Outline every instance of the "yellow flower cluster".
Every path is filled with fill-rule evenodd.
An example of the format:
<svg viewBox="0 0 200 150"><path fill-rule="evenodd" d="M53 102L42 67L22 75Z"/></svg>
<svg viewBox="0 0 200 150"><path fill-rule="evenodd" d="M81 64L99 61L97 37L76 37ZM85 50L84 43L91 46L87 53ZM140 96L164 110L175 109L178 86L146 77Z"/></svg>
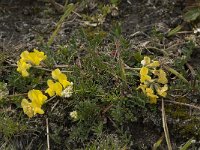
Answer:
<svg viewBox="0 0 200 150"><path fill-rule="evenodd" d="M54 81L50 79L47 81L48 87L48 88L45 92L46 94L47 92L50 97L57 95L63 97L69 97L72 95L73 91L73 83L68 81L66 75L62 73L59 69L56 69L52 71L52 78L57 81L54 82ZM21 103L21 105L25 114L27 114L29 118L33 117L36 114L44 114L44 112L41 107L45 102L47 100L47 96L43 95L43 93L39 90L34 90L34 89L28 92L28 97L31 101L30 103L27 99L23 99Z"/></svg>
<svg viewBox="0 0 200 150"><path fill-rule="evenodd" d="M69 97L72 95L73 91L73 83L68 81L66 75L62 73L59 69L56 69L52 71L52 77L54 80L49 79L47 82L48 88L45 92L46 94L47 92L50 97L57 95L63 97ZM37 114L44 114L44 110L41 108L47 99L47 95L46 97L40 90L37 90L33 89L28 92L28 98L31 100L24 99L22 100L21 105L25 114L27 114L29 118L30 118ZM29 74L27 70L33 65L40 65L41 61L43 61L47 57L44 53L34 49L34 51L32 52L25 51L21 53L20 57L21 57L19 61L17 61L17 67L18 65L17 71L21 73L23 77L27 77Z"/></svg>
<svg viewBox="0 0 200 150"><path fill-rule="evenodd" d="M140 82L141 82L139 87L137 88L140 89L144 92L142 93L146 94L149 97L150 101L150 103L156 103L157 101L158 95L164 97L166 97L168 88L167 84L168 82L165 71L160 68L161 69L156 69L161 66L160 65L159 61L151 61L151 59L149 57L145 56L141 63L143 66L140 70ZM153 76L154 78L151 77Z"/></svg>
<svg viewBox="0 0 200 150"><path fill-rule="evenodd" d="M46 94L47 92L50 97L51 97L55 95L57 95L63 97L70 97L72 94L73 87L73 83L68 81L67 78L68 77L59 70L60 69L56 69L52 71L52 78L56 81L54 82L53 80L49 79L47 82L48 87L49 87L45 92Z"/></svg>
<svg viewBox="0 0 200 150"><path fill-rule="evenodd" d="M30 90L28 93L28 97L31 101L30 103L27 99L23 99L21 103L21 105L25 114L27 114L30 118L34 116L34 115L38 113L39 114L44 114L44 112L41 107L42 107L42 106L45 102L47 99L48 98L44 95L43 94L40 90L38 90L32 89L34 90Z"/></svg>
<svg viewBox="0 0 200 150"><path fill-rule="evenodd" d="M44 55L44 52L41 52L35 49L33 50L35 51L31 52L25 51L21 53L20 57L22 58L18 61L17 62L17 67L18 65L17 71L21 73L23 77L25 77L29 76L29 74L27 70L33 65L39 65L42 60L46 59L46 55Z"/></svg>

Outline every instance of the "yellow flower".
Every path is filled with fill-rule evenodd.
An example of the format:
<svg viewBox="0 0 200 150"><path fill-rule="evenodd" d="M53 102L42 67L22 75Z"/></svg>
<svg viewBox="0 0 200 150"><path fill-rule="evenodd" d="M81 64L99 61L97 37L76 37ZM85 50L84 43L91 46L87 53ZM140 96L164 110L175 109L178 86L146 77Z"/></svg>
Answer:
<svg viewBox="0 0 200 150"><path fill-rule="evenodd" d="M32 105L34 112L34 116L36 113L43 114L44 114L44 112L41 108L41 107L45 102L47 99L48 98L44 95L43 94L40 90L33 90L35 89L32 90L28 92L28 96L31 101L31 107Z"/></svg>
<svg viewBox="0 0 200 150"><path fill-rule="evenodd" d="M17 71L21 73L23 77L26 77L30 74L26 71L31 67L31 65L26 63L26 62L21 59L18 61L17 62L17 67L18 65Z"/></svg>
<svg viewBox="0 0 200 150"><path fill-rule="evenodd" d="M158 83L167 84L168 82L168 80L167 80L165 71L161 69L157 70L155 70L154 69L153 74L158 76L158 80L157 81Z"/></svg>
<svg viewBox="0 0 200 150"><path fill-rule="evenodd" d="M146 84L140 84L140 86L136 89L141 89L145 95L147 86Z"/></svg>
<svg viewBox="0 0 200 150"><path fill-rule="evenodd" d="M27 51L23 51L20 56L23 61L27 62L29 57L31 57L29 55L30 53L26 50Z"/></svg>
<svg viewBox="0 0 200 150"><path fill-rule="evenodd" d="M156 103L157 103L157 100L158 96L154 94L154 91L150 88L146 88L146 95L150 98L150 102L151 104Z"/></svg>
<svg viewBox="0 0 200 150"><path fill-rule="evenodd" d="M151 63L149 62L151 61L149 57L145 56L143 60L141 62L142 65L145 66Z"/></svg>
<svg viewBox="0 0 200 150"><path fill-rule="evenodd" d="M54 83L52 80L48 80L47 83L49 87L45 92L46 93L48 93L50 97L54 96L55 94L59 96L61 96L62 89L62 85L58 82Z"/></svg>
<svg viewBox="0 0 200 150"><path fill-rule="evenodd" d="M17 67L18 65L17 71L21 73L23 77L26 77L30 74L26 71L31 67L31 64L35 65L39 65L42 60L46 59L46 55L44 55L44 52L39 52L38 50L34 49L34 52L30 52L26 51L22 52L20 56L21 56L21 58L18 62L17 60Z"/></svg>
<svg viewBox="0 0 200 150"><path fill-rule="evenodd" d="M30 118L34 116L34 112L33 107L32 108L30 101L29 103L27 99L23 99L21 103L21 105L25 114L28 115L29 119Z"/></svg>
<svg viewBox="0 0 200 150"><path fill-rule="evenodd" d="M34 49L34 52L30 52L26 51L22 52L21 57L22 60L26 62L29 62L34 65L39 65L42 60L46 59L47 56L43 54L45 53L43 52L39 52L38 50Z"/></svg>
<svg viewBox="0 0 200 150"><path fill-rule="evenodd" d="M156 67L160 66L160 65L159 61L153 61L151 64L151 61L150 57L145 56L143 60L142 59L141 63L143 66L152 67Z"/></svg>
<svg viewBox="0 0 200 150"><path fill-rule="evenodd" d="M147 66L149 67L159 67L160 65L159 61L154 61Z"/></svg>
<svg viewBox="0 0 200 150"><path fill-rule="evenodd" d="M150 81L151 82L152 81L151 78L148 74L148 68L146 67L142 67L140 70L140 82L143 83L146 81Z"/></svg>
<svg viewBox="0 0 200 150"><path fill-rule="evenodd" d="M27 99L23 99L21 103L21 105L25 114L27 114L30 118L34 116L34 115L38 113L39 114L44 114L44 112L41 108L41 107L45 102L47 98L40 90L34 90L34 89L28 92L28 96L31 101L30 103Z"/></svg>
<svg viewBox="0 0 200 150"><path fill-rule="evenodd" d="M167 93L166 91L168 90L168 87L166 83L163 87L156 87L156 90L159 95L163 97L166 97Z"/></svg>
<svg viewBox="0 0 200 150"><path fill-rule="evenodd" d="M67 79L67 76L60 71L59 69L54 69L56 70L52 71L52 78L59 81L63 86L65 88L71 84Z"/></svg>
<svg viewBox="0 0 200 150"><path fill-rule="evenodd" d="M36 90L34 89L30 91L29 90L28 95L29 99L33 102L31 103L34 103L39 106L43 105L47 99L48 98L44 95L43 94L40 90Z"/></svg>

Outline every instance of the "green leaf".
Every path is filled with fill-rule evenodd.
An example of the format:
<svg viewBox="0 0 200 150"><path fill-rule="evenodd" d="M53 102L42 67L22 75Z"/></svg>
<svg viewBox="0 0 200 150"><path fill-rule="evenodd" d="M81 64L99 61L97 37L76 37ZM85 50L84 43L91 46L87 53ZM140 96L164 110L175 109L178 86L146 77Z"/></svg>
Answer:
<svg viewBox="0 0 200 150"><path fill-rule="evenodd" d="M176 76L180 79L187 84L189 83L184 76L172 68L167 66L165 66L166 71L167 70Z"/></svg>
<svg viewBox="0 0 200 150"><path fill-rule="evenodd" d="M192 144L194 140L192 137L191 139L190 139L185 143L183 147L180 148L180 150L187 150Z"/></svg>
<svg viewBox="0 0 200 150"><path fill-rule="evenodd" d="M155 142L157 143L154 143L152 150L157 150L158 148L161 144L163 140L164 136L163 135L159 138L159 140Z"/></svg>
<svg viewBox="0 0 200 150"><path fill-rule="evenodd" d="M110 0L111 4L113 4L117 5L119 2L119 0Z"/></svg>
<svg viewBox="0 0 200 150"><path fill-rule="evenodd" d="M182 29L182 27L183 26L179 25L178 26L170 31L169 31L167 36L169 37L174 35Z"/></svg>
<svg viewBox="0 0 200 150"><path fill-rule="evenodd" d="M183 17L186 22L190 22L196 20L200 15L200 9L198 8L194 8L190 10L186 13L185 13Z"/></svg>
<svg viewBox="0 0 200 150"><path fill-rule="evenodd" d="M144 56L142 56L141 52L136 52L133 54L133 58L134 57L136 61L140 63L143 59Z"/></svg>

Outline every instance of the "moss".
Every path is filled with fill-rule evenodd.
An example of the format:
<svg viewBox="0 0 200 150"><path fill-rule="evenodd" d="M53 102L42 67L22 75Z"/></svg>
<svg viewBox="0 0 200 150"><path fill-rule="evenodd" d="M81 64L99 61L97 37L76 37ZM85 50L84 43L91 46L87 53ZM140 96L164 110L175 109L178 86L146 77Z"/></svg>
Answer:
<svg viewBox="0 0 200 150"><path fill-rule="evenodd" d="M180 126L176 126L176 129L183 138L187 138L193 136L197 138L199 138L200 132L200 120L199 120L194 117L192 118L187 122L185 122L178 125Z"/></svg>
<svg viewBox="0 0 200 150"><path fill-rule="evenodd" d="M180 138L196 137L197 138L200 134L200 119L193 115L192 115L191 111L188 107L184 106L174 105L167 105L166 108L166 114L168 114L168 118L173 121L171 121L169 124L173 127L170 128L171 132L177 136L180 136ZM176 100L183 103L189 103L189 99L185 98L180 98Z"/></svg>

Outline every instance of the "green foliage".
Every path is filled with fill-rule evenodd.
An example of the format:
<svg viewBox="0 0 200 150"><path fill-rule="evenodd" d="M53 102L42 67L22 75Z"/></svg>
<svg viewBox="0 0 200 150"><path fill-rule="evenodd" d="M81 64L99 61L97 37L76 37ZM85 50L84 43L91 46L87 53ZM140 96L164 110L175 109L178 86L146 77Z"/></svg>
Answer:
<svg viewBox="0 0 200 150"><path fill-rule="evenodd" d="M118 5L120 2L120 0L110 0L110 3L116 5Z"/></svg>
<svg viewBox="0 0 200 150"><path fill-rule="evenodd" d="M113 8L121 2L120 0L111 0L109 5L99 2L92 13L85 8L81 18L83 23L90 21L85 26L72 32L67 42L60 45L52 45L55 38L64 20L73 10L76 5L69 5L68 9L58 23L56 29L48 41L48 45L44 44L40 47L48 57L41 66L35 66L30 69L30 76L26 78L21 77L15 68L4 71L6 67L0 71L7 72L0 78L8 83L6 87L4 82L0 82L0 98L4 98L0 104L0 108L4 111L0 115L0 131L4 138L13 141L16 135L20 137L22 142L24 137L19 133L27 132L28 137L19 149L46 149L46 128L49 127L50 144L52 149L83 149L90 150L107 149L112 150L125 149L129 149L131 144L135 142L134 132L140 126L133 126L134 123L141 125L145 124L145 120L150 120L155 130L162 130L159 121L159 100L157 105L150 106L148 97L137 89L140 83L139 72L141 66L141 62L146 54L143 46L133 47L130 41L123 36L123 31L120 23L115 23L107 28L103 24L106 20L112 14ZM21 104L22 99L27 97L27 92L31 89L40 89L45 92L47 85L46 81L51 78L51 71L58 67L65 73L70 81L74 82L74 88L73 95L68 98L61 97L49 98L43 107L45 114L29 119L22 113ZM195 42L187 42L180 49L181 57L177 57L171 67L176 69L169 71L169 85L170 93L176 93L177 88L181 94L193 91L194 87L188 86L184 80L188 80L188 72L184 66L191 58L192 53L195 46ZM155 27L151 32L150 39L157 43L161 43L158 48L159 52L166 39L165 35ZM185 109L181 109L169 114L174 117L178 117L182 119L190 119ZM194 124L186 126L188 130L180 130L184 133L196 132L193 128L195 123L200 123L194 119ZM173 35L180 30L180 26L168 33L168 36ZM73 118L69 113L77 111L77 118ZM6 59L0 56L0 66L2 66ZM196 76L198 81L200 78L200 71L198 71ZM91 1L80 1L88 5ZM198 15L193 15L192 20L197 19ZM10 141L11 146L7 149L15 148ZM168 70L162 63L161 68ZM160 145L162 141L158 141L156 147ZM151 57L158 57L153 52ZM166 113L173 112L169 108ZM170 77L176 74L176 79ZM49 123L44 122L48 117ZM6 108L10 111L8 115ZM162 59L159 54L158 59ZM195 88L198 90L199 84ZM170 54L165 56L171 57ZM191 20L189 16L187 20Z"/></svg>
<svg viewBox="0 0 200 150"><path fill-rule="evenodd" d="M6 114L0 113L0 121L1 119L0 126L0 133L2 133L5 139L6 138L11 138L13 136L25 131L27 128L26 126L22 124L17 121L13 120L12 118L7 116Z"/></svg>
<svg viewBox="0 0 200 150"><path fill-rule="evenodd" d="M3 98L7 98L6 97L9 93L8 89L7 88L7 84L2 82L0 82L0 102Z"/></svg>
<svg viewBox="0 0 200 150"><path fill-rule="evenodd" d="M45 71L44 70L40 70L33 68L31 68L30 71L30 77L26 78L22 77L16 70L12 70L9 75L8 78L8 87L11 89L13 89L20 93L26 93L29 91L26 89L30 89L29 90L34 88L38 88L44 85L45 81L44 79L43 81L43 76L45 73Z"/></svg>
<svg viewBox="0 0 200 150"><path fill-rule="evenodd" d="M118 126L122 126L124 124L129 122L133 122L137 120L135 116L135 114L133 114L132 110L127 107L129 106L126 106L126 102L123 102L123 100L121 100L118 102L111 108L110 113L111 117L115 122Z"/></svg>
<svg viewBox="0 0 200 150"><path fill-rule="evenodd" d="M104 150L102 149L109 150L107 149L112 150L119 150L124 149L126 148L126 144L119 140L116 135L104 135L104 136L96 140L87 146L86 146L85 150L100 150L98 149Z"/></svg>
<svg viewBox="0 0 200 150"><path fill-rule="evenodd" d="M186 22L190 22L194 21L198 19L200 15L200 8L196 7L198 8L193 8L189 10L185 13L183 17Z"/></svg>

